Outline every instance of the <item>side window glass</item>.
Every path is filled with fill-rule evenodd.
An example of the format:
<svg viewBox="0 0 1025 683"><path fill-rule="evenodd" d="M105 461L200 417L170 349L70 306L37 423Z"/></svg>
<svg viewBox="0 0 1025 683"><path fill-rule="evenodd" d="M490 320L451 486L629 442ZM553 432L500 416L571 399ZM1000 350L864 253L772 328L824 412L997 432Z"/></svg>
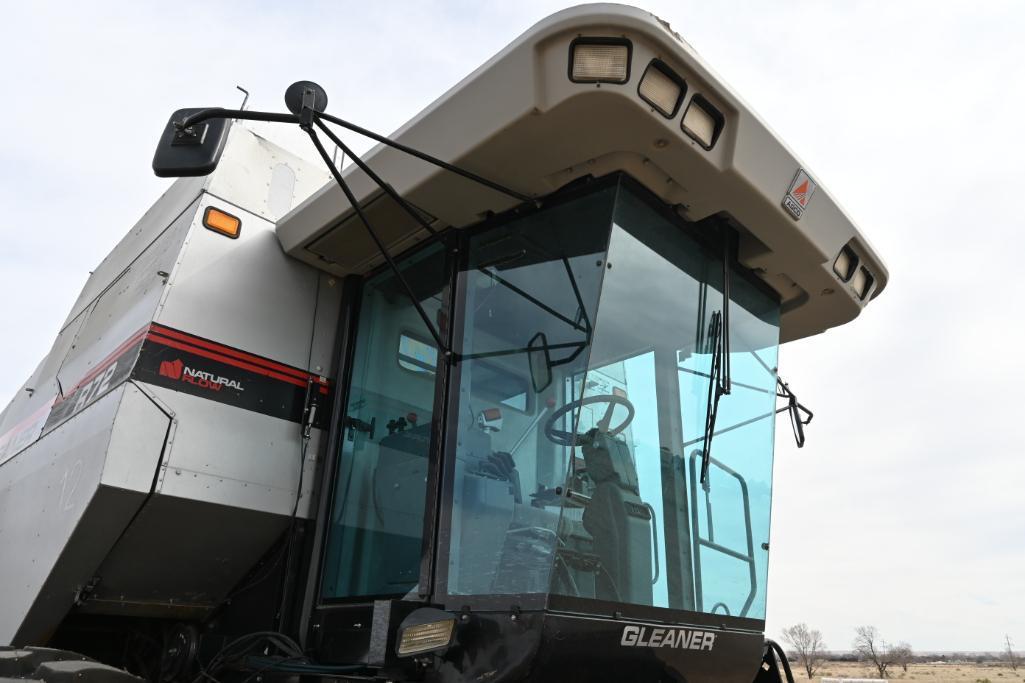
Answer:
<svg viewBox="0 0 1025 683"><path fill-rule="evenodd" d="M323 575L322 595L328 599L415 594L418 590L426 496L426 483L432 443L432 426L438 359L436 347L423 341L430 336L417 312L391 271L386 271L366 282L363 290L341 448L339 456ZM410 281L424 310L436 320L442 319L446 295L444 251L439 246L401 260L398 265Z"/></svg>

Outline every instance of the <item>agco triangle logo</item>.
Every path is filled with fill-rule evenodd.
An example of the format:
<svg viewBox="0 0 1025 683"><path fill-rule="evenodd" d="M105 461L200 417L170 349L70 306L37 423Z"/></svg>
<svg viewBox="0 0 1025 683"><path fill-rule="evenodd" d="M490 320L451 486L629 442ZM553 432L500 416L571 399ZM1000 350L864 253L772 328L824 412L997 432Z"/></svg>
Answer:
<svg viewBox="0 0 1025 683"><path fill-rule="evenodd" d="M806 179L800 186L792 191L793 195L802 206L806 206L807 204L809 192L809 180Z"/></svg>
<svg viewBox="0 0 1025 683"><path fill-rule="evenodd" d="M817 186L804 169L799 169L782 201L782 207L796 220L801 218L813 195Z"/></svg>
<svg viewBox="0 0 1025 683"><path fill-rule="evenodd" d="M179 358L173 361L160 361L159 374L162 376L177 380L181 380L184 364Z"/></svg>
<svg viewBox="0 0 1025 683"><path fill-rule="evenodd" d="M215 375L209 372L189 367L180 359L172 361L161 361L159 367L159 375L174 380L179 381L212 391L220 391L224 388L229 388L241 392L243 388L238 380Z"/></svg>

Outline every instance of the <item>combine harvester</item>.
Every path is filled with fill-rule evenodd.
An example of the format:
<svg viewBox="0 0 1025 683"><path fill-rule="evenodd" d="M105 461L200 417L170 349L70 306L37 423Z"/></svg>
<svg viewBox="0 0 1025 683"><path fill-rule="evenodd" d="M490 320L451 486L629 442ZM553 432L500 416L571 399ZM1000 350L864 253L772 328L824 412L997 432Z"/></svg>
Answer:
<svg viewBox="0 0 1025 683"><path fill-rule="evenodd" d="M290 114L191 108L174 113L155 153L154 170L178 179L92 274L46 357L0 417L0 641L0 676L50 680L193 680L508 681L769 682L791 677L780 649L764 637L775 415L786 412L800 444L810 415L777 376L777 345L848 323L884 289L888 274L879 257L818 181L663 21L622 5L591 5L563 11L540 22L387 139L328 114L326 93L313 83L297 82L285 96ZM298 125L309 134L327 167L310 166L244 128L243 119ZM381 142L360 160L336 136L342 127ZM334 144L349 162L340 171L326 149Z"/></svg>

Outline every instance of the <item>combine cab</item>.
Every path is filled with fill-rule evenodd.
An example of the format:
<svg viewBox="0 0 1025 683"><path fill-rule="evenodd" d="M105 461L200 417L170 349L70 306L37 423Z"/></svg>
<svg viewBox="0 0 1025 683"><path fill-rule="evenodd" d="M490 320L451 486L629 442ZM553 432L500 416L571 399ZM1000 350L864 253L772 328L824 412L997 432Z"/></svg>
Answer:
<svg viewBox="0 0 1025 683"><path fill-rule="evenodd" d="M777 346L851 321L883 289L888 275L879 258L818 181L661 20L634 8L598 4L567 10L542 21L388 138L329 114L327 94L314 83L298 82L285 94L289 113L186 108L171 116L157 149L153 170L179 179L92 275L46 359L0 418L0 643L57 647L65 651L13 650L0 657L0 675L39 675L39 662L72 651L152 680L318 677L359 681L774 681L790 676L783 653L764 637L774 431L782 412L801 446L811 414L777 376ZM326 163L312 167L246 130L245 119L299 125ZM381 143L360 159L337 137L339 127L367 135ZM350 163L339 169L326 149L333 143Z"/></svg>

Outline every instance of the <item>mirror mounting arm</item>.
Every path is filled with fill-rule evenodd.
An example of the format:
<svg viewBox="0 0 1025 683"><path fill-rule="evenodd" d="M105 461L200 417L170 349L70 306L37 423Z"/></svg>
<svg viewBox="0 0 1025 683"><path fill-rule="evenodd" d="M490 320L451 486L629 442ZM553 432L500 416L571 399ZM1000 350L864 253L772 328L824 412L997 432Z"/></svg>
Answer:
<svg viewBox="0 0 1025 683"><path fill-rule="evenodd" d="M285 114L274 112L248 111L227 109L216 107L201 110L190 115L180 121L174 122L175 128L180 131L211 119L220 118L287 123L300 123L300 118L293 114Z"/></svg>

